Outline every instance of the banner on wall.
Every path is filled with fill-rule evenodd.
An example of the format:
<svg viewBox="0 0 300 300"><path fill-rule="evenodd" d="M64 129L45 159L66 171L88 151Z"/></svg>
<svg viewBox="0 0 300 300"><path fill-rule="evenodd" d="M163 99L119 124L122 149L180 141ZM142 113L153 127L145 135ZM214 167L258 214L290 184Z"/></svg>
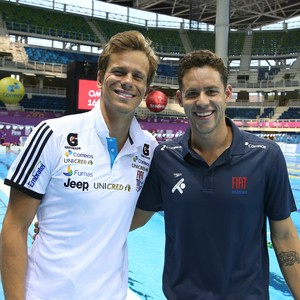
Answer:
<svg viewBox="0 0 300 300"><path fill-rule="evenodd" d="M95 106L96 102L100 99L101 95L101 90L97 85L97 81L95 80L79 79L78 84L78 94L77 109L80 110L90 110Z"/></svg>

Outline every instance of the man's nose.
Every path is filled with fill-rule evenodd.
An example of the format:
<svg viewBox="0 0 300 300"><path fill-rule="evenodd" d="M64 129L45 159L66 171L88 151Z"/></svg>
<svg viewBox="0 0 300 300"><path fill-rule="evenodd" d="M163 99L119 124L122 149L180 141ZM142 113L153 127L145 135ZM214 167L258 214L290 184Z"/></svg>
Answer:
<svg viewBox="0 0 300 300"><path fill-rule="evenodd" d="M133 85L133 78L131 74L127 74L122 78L121 85L122 83L122 88L127 89L131 88Z"/></svg>
<svg viewBox="0 0 300 300"><path fill-rule="evenodd" d="M197 105L200 105L209 104L209 99L207 95L206 96L205 92L201 92L197 98Z"/></svg>

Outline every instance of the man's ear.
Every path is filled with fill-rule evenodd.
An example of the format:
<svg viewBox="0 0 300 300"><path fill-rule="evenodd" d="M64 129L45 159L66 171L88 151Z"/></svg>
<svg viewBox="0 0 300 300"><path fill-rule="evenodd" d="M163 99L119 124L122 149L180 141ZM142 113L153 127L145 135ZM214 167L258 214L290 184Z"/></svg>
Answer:
<svg viewBox="0 0 300 300"><path fill-rule="evenodd" d="M225 90L225 94L226 96L225 101L226 103L229 102L232 97L232 91L233 93L232 88L233 87L229 84L228 84Z"/></svg>
<svg viewBox="0 0 300 300"><path fill-rule="evenodd" d="M144 98L146 98L148 94L152 91L152 87L150 86L148 86L147 90L146 90Z"/></svg>
<svg viewBox="0 0 300 300"><path fill-rule="evenodd" d="M183 107L183 103L182 94L180 91L181 90L177 90L175 95L176 97L176 99L178 103L181 107Z"/></svg>
<svg viewBox="0 0 300 300"><path fill-rule="evenodd" d="M97 86L100 90L102 86L102 79L101 72L102 71L98 70L97 75Z"/></svg>

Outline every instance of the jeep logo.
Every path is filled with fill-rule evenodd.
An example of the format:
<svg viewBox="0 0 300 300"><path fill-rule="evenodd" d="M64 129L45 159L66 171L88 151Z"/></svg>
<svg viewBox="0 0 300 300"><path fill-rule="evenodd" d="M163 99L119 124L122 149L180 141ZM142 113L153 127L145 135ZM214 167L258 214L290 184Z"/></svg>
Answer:
<svg viewBox="0 0 300 300"><path fill-rule="evenodd" d="M84 182L78 181L79 182L74 181L69 178L64 184L65 187L75 188L79 189L83 191L88 191L89 185L89 183L88 182Z"/></svg>

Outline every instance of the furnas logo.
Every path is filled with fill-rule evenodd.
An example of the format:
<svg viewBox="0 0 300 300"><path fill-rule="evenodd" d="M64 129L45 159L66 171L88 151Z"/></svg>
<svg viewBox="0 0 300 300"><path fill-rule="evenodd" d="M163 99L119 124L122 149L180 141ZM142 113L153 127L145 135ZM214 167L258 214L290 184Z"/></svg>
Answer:
<svg viewBox="0 0 300 300"><path fill-rule="evenodd" d="M74 171L72 170L70 164L67 168L66 172L63 172L64 175L68 177L73 176L71 175L78 176L93 177L93 173L84 171L80 171L76 169Z"/></svg>
<svg viewBox="0 0 300 300"><path fill-rule="evenodd" d="M232 194L247 194L247 177L232 177L231 183L232 187Z"/></svg>
<svg viewBox="0 0 300 300"><path fill-rule="evenodd" d="M38 163L35 167L33 171L31 176L31 180L28 183L29 186L32 187L34 186L38 179L41 174L45 168L45 166L42 162L38 162Z"/></svg>
<svg viewBox="0 0 300 300"><path fill-rule="evenodd" d="M89 189L89 184L88 182L80 181L74 181L69 178L64 184L65 187L74 189L78 189L84 191L88 191Z"/></svg>
<svg viewBox="0 0 300 300"><path fill-rule="evenodd" d="M66 176L68 176L68 177L73 175L73 172L70 166L70 164L67 168L67 171L62 173Z"/></svg>

